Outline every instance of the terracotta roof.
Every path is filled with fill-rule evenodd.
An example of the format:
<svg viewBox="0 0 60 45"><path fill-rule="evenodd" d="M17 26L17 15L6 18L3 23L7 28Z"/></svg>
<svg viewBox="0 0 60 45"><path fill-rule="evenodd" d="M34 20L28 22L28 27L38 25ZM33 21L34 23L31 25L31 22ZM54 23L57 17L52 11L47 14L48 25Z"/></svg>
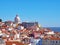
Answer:
<svg viewBox="0 0 60 45"><path fill-rule="evenodd" d="M6 45L10 45L14 44L19 45L25 45L21 42L13 41L14 42L10 41L8 41L7 40Z"/></svg>
<svg viewBox="0 0 60 45"><path fill-rule="evenodd" d="M46 39L53 40L60 40L60 38L59 37L49 36L51 37L45 36L43 38L45 41Z"/></svg>
<svg viewBox="0 0 60 45"><path fill-rule="evenodd" d="M50 37L50 40L60 40L60 38L54 37Z"/></svg>

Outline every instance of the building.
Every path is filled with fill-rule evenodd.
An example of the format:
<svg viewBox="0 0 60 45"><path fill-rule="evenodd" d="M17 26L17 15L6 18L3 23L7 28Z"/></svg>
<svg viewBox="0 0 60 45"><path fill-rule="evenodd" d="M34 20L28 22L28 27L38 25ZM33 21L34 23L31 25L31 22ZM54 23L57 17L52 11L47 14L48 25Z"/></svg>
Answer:
<svg viewBox="0 0 60 45"><path fill-rule="evenodd" d="M20 18L17 14L14 20L15 23L19 24L20 22Z"/></svg>
<svg viewBox="0 0 60 45"><path fill-rule="evenodd" d="M10 21L5 21L5 25L10 26L11 26L13 25L13 21L12 21L8 20Z"/></svg>
<svg viewBox="0 0 60 45"><path fill-rule="evenodd" d="M28 28L35 25L38 25L38 22L22 22L22 25L26 28Z"/></svg>
<svg viewBox="0 0 60 45"><path fill-rule="evenodd" d="M36 42L36 45L60 45L60 38L57 39L57 38L52 39L54 38L50 39L40 39L40 42L39 40L37 44Z"/></svg>
<svg viewBox="0 0 60 45"><path fill-rule="evenodd" d="M43 39L42 41L42 45L60 45L60 38L53 38L49 39Z"/></svg>

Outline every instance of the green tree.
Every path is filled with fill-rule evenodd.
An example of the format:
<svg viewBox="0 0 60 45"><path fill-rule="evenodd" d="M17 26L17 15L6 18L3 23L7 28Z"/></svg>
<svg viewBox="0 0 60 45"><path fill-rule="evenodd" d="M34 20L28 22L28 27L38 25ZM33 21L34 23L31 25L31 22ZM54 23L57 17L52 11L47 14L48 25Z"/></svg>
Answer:
<svg viewBox="0 0 60 45"><path fill-rule="evenodd" d="M0 19L0 22L2 22L2 19Z"/></svg>

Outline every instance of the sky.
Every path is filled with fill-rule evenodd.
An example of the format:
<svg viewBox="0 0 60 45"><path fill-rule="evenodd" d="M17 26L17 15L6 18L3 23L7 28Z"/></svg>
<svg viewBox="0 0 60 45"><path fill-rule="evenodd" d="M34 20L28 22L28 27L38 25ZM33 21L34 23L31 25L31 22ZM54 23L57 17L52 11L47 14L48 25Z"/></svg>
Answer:
<svg viewBox="0 0 60 45"><path fill-rule="evenodd" d="M2 21L10 20L14 21L14 16L15 18L16 14L18 14L21 20L21 22L30 21L28 22L33 22L37 21L38 23L44 27L60 27L60 1L58 0L0 0L0 19L4 20Z"/></svg>

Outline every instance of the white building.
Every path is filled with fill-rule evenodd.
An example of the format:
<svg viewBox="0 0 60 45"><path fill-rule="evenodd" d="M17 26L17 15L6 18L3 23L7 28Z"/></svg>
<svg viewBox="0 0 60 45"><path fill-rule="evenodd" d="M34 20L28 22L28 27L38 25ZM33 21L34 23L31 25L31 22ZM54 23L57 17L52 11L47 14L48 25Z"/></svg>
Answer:
<svg viewBox="0 0 60 45"><path fill-rule="evenodd" d="M42 41L42 45L60 45L60 39L43 39Z"/></svg>
<svg viewBox="0 0 60 45"><path fill-rule="evenodd" d="M20 22L20 18L17 14L14 20L14 22L19 24Z"/></svg>

